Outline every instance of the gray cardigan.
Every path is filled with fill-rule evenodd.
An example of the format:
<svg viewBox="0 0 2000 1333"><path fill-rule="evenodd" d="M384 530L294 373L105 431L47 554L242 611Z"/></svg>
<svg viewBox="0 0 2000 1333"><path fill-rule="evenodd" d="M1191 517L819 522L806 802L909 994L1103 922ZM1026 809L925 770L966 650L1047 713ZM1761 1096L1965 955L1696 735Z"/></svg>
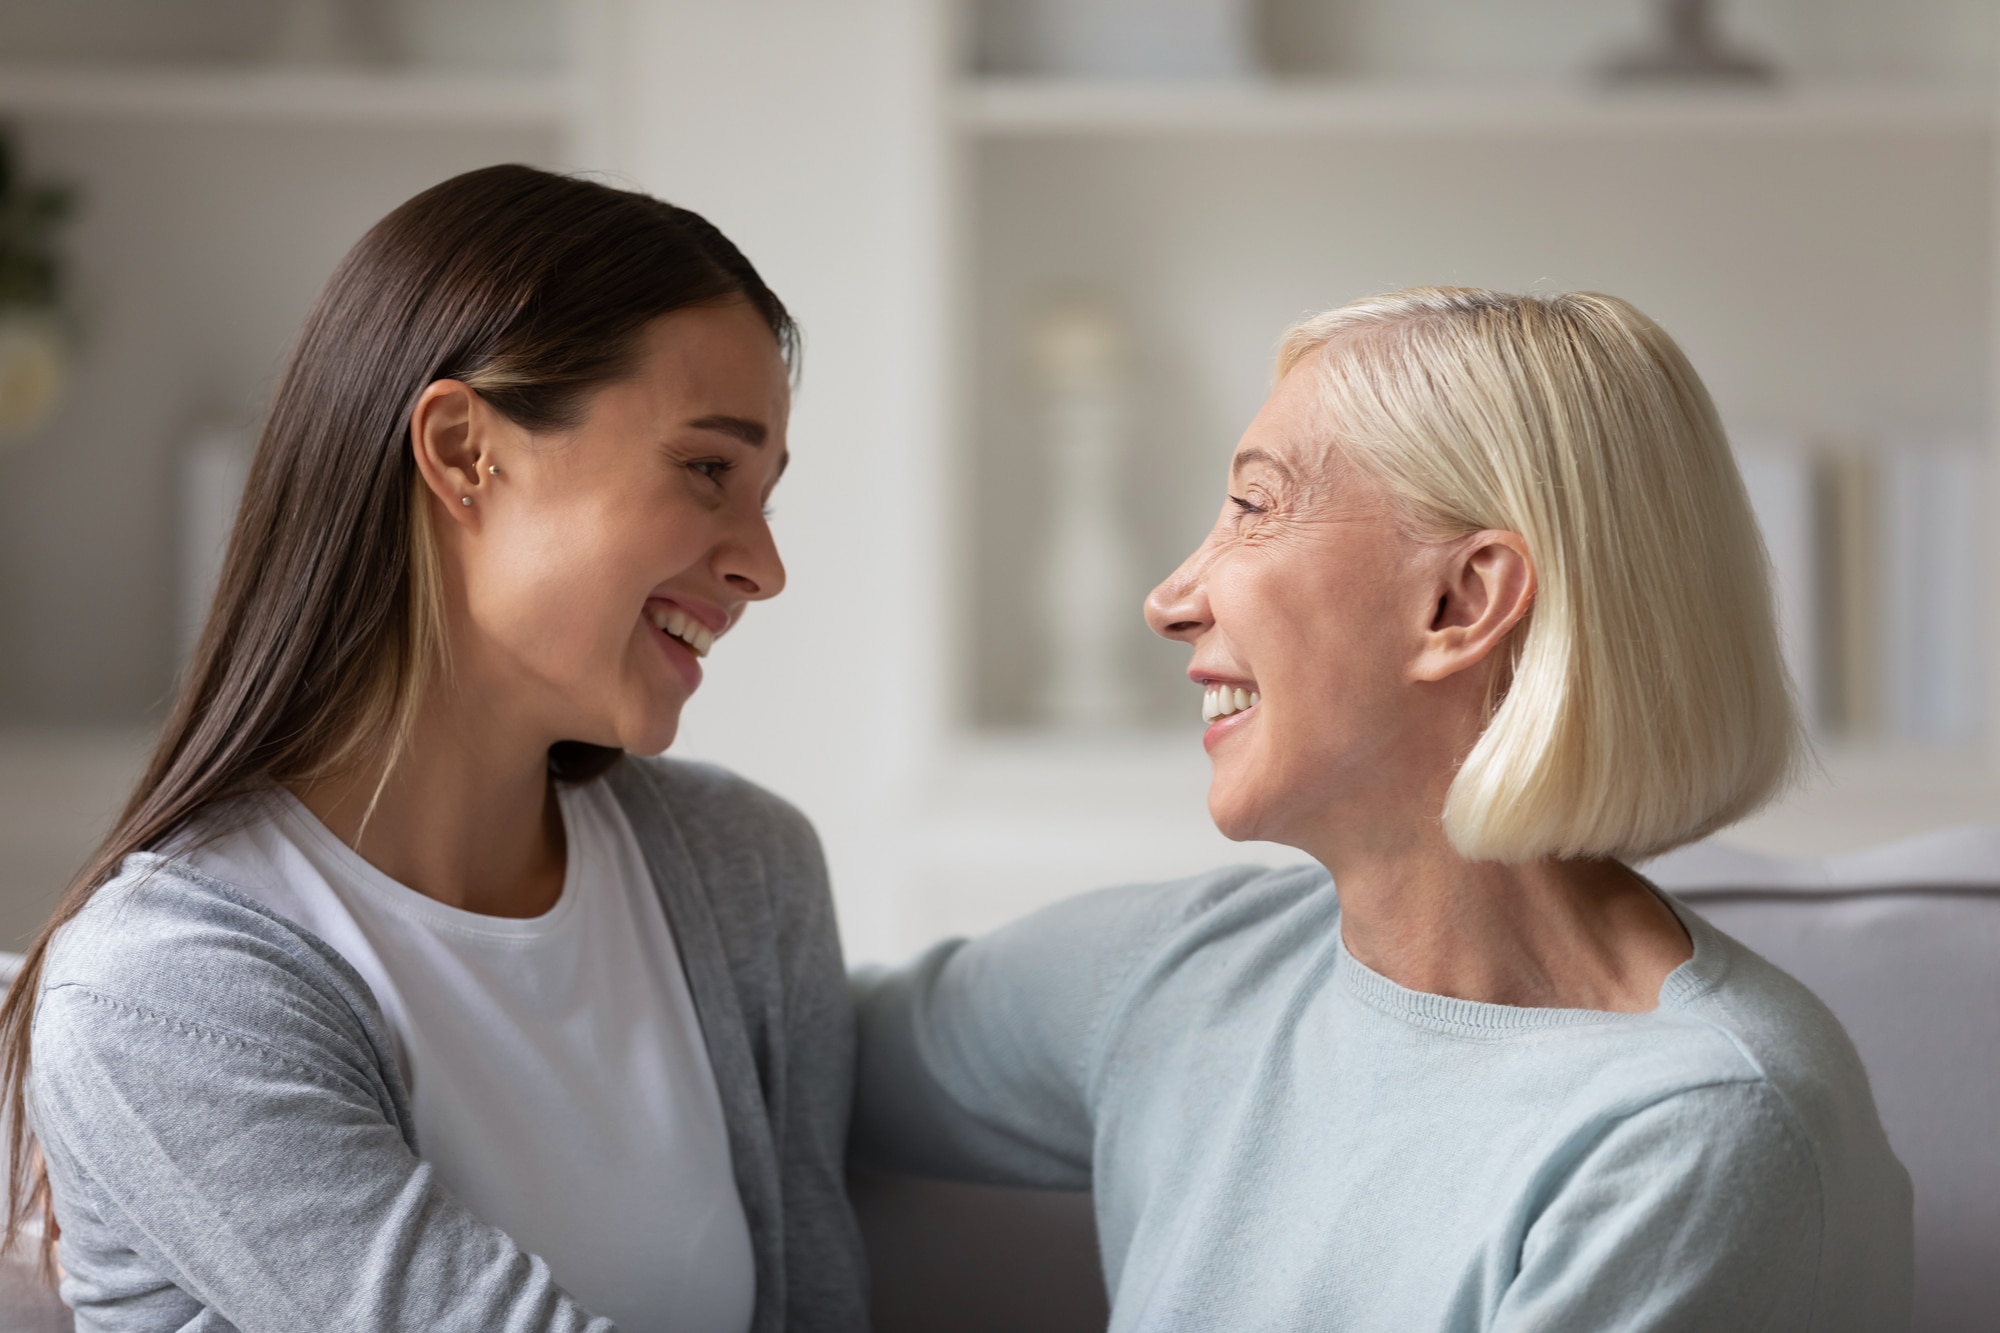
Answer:
<svg viewBox="0 0 2000 1333"><path fill-rule="evenodd" d="M452 1200L420 1155L407 1096L376 1001L360 977L328 944L185 864L138 854L60 934L48 958L35 1015L29 1114L55 1185L65 1295L87 1331L299 1333L303 1330L608 1333L613 1325L581 1308L555 1284L546 1265ZM666 760L622 761L606 778L629 817L666 908L714 1067L757 1267L754 1333L866 1329L865 1257L844 1190L843 1163L853 1064L852 1021L823 860L809 823L780 800L715 767Z"/></svg>

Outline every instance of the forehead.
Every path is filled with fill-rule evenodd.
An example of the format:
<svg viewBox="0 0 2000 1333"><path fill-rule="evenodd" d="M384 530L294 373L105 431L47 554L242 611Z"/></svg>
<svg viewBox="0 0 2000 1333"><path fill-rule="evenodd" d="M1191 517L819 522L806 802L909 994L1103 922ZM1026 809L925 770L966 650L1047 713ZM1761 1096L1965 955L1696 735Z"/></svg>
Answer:
<svg viewBox="0 0 2000 1333"><path fill-rule="evenodd" d="M1326 419L1318 388L1319 369L1313 357L1304 358L1279 381L1239 441L1232 466L1237 471L1259 466L1300 479L1324 477L1337 462L1333 431Z"/></svg>
<svg viewBox="0 0 2000 1333"><path fill-rule="evenodd" d="M649 397L684 404L696 399L717 410L756 407L765 412L789 403L789 375L775 335L757 312L745 302L732 302L721 305L692 307L656 317L641 331L631 379L636 390Z"/></svg>

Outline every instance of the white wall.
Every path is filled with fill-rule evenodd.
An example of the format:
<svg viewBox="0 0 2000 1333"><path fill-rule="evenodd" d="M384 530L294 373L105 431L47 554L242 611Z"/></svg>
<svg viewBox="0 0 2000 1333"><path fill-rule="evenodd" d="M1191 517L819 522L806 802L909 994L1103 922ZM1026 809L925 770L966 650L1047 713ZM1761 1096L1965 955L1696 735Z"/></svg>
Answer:
<svg viewBox="0 0 2000 1333"><path fill-rule="evenodd" d="M945 571L938 560L950 516L939 511L944 366L942 47L939 6L913 0L594 0L581 6L577 45L593 100L575 158L707 216L744 249L805 328L803 379L791 425L792 469L776 495L776 532L791 575L786 595L751 612L711 658L707 683L688 711L677 753L716 757L804 806L827 842L850 948L875 953L894 933L902 850L896 833L918 758L940 726Z"/></svg>

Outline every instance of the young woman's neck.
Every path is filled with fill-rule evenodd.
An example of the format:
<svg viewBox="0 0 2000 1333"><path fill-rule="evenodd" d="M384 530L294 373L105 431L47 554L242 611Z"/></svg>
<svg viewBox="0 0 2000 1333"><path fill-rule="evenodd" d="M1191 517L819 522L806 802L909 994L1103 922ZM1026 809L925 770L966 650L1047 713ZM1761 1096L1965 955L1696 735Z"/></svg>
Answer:
<svg viewBox="0 0 2000 1333"><path fill-rule="evenodd" d="M1343 940L1355 958L1408 989L1487 1003L1645 1013L1657 1007L1662 982L1693 953L1688 935L1671 910L1632 870L1610 860L1546 861L1517 865L1467 861L1452 848L1435 816L1410 820L1394 831L1375 822L1365 837L1333 838L1318 857L1333 873L1340 898Z"/></svg>
<svg viewBox="0 0 2000 1333"><path fill-rule="evenodd" d="M561 896L566 864L565 832L548 769L546 745L522 738L519 729L474 703L472 693L444 686L428 691L409 740L374 800L386 754L356 766L352 771L295 789L300 800L325 826L384 874L444 904L485 915L522 918L546 913Z"/></svg>

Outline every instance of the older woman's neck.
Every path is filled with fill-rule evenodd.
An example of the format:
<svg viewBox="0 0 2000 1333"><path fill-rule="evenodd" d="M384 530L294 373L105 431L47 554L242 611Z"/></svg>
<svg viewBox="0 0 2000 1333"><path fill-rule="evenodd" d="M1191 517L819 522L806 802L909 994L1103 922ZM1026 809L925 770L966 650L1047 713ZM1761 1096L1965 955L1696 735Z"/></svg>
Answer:
<svg viewBox="0 0 2000 1333"><path fill-rule="evenodd" d="M1453 850L1434 820L1388 847L1378 835L1369 847L1334 850L1321 858L1332 870L1340 894L1343 940L1356 959L1409 989L1487 1003L1636 1012L1655 1009L1664 978L1692 955L1692 943L1677 917L1641 878L1613 860L1545 861L1515 866L1468 861Z"/></svg>

